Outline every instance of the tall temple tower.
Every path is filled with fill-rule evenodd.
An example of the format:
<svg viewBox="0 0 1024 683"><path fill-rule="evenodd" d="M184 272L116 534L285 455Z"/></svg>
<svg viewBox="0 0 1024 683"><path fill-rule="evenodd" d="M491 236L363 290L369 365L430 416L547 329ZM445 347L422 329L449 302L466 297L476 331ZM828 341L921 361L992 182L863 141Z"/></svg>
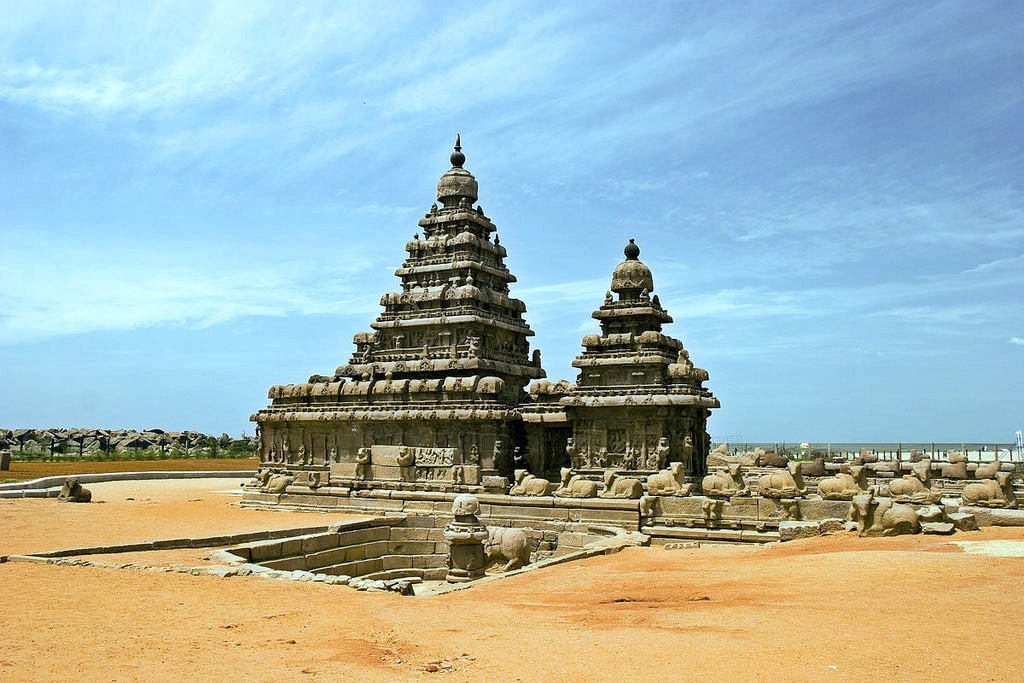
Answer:
<svg viewBox="0 0 1024 683"><path fill-rule="evenodd" d="M442 175L437 186L437 201L418 224L423 231L406 244L407 257L396 273L401 282L399 291L385 294L380 302L384 309L367 331L354 335L355 350L348 363L337 368L333 376L313 376L307 383L270 388L271 405L251 417L260 427L263 463L309 473L324 470L356 476L356 466L370 460L384 468L414 461L425 466L415 476L463 478L470 471L469 479L506 468L510 452L525 439L517 406L527 397L524 388L533 379L544 377L539 351L530 352L528 338L534 334L523 318L525 304L509 295L509 284L517 280L503 263L507 253L495 233L496 227L477 204L479 184L464 166L465 158L457 136L449 170Z"/></svg>
<svg viewBox="0 0 1024 683"><path fill-rule="evenodd" d="M581 371L572 392L558 400L572 426L572 443L568 446L573 468L581 471L611 468L632 471L654 471L673 461L683 462L690 476L705 474L709 439L705 425L711 409L720 407L719 401L702 384L709 378L706 370L694 366L681 341L662 333L662 326L673 321L654 293L654 281L650 269L639 259L640 249L631 238L624 250L625 260L616 266L604 304L591 315L600 323L602 333L585 336L582 341L585 350L571 364Z"/></svg>

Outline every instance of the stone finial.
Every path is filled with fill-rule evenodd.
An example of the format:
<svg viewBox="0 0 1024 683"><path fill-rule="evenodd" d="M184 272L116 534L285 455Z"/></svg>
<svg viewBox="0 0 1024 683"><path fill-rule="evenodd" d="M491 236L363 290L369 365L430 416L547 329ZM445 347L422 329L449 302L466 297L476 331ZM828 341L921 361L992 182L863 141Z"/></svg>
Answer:
<svg viewBox="0 0 1024 683"><path fill-rule="evenodd" d="M635 238L630 238L628 243L624 249L624 254L627 260L637 260L640 254L640 249L635 243Z"/></svg>
<svg viewBox="0 0 1024 683"><path fill-rule="evenodd" d="M460 134L457 134L453 152L450 157L451 162L453 167L458 168L462 168L465 161L465 156L461 150L461 138Z"/></svg>

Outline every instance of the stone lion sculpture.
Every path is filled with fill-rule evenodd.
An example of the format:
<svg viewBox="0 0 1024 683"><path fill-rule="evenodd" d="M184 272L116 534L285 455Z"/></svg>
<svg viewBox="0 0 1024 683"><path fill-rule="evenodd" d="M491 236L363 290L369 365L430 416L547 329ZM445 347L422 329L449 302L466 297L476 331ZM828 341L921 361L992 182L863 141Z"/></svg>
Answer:
<svg viewBox="0 0 1024 683"><path fill-rule="evenodd" d="M517 528L488 527L488 538L485 544L485 550L486 566L489 567L495 564L504 563L501 570L505 572L520 568L530 562L531 549L527 533L523 529Z"/></svg>
<svg viewBox="0 0 1024 683"><path fill-rule="evenodd" d="M288 487L294 482L294 477L290 475L275 473L270 475L265 483L260 490L267 493L284 493Z"/></svg>
<svg viewBox="0 0 1024 683"><path fill-rule="evenodd" d="M60 502L87 503L91 501L92 495L90 490L82 487L77 477L70 477L65 480L61 491L56 500Z"/></svg>

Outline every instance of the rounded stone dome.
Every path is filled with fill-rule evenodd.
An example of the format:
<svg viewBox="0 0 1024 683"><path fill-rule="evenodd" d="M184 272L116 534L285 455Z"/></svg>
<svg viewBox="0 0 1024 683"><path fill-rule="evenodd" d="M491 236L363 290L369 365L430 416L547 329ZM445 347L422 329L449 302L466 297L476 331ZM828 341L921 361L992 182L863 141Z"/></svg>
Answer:
<svg viewBox="0 0 1024 683"><path fill-rule="evenodd" d="M453 167L443 174L438 182L437 191L438 200L442 202L445 207L457 207L464 197L470 205L478 200L478 185L474 176L468 171L463 168L465 157L461 150L460 136L457 135L453 153L450 158Z"/></svg>
<svg viewBox="0 0 1024 683"><path fill-rule="evenodd" d="M654 290L653 276L649 268L639 260L640 249L635 243L634 239L630 239L624 250L626 260L619 264L613 272L610 290L619 294L638 293L645 289L649 292Z"/></svg>

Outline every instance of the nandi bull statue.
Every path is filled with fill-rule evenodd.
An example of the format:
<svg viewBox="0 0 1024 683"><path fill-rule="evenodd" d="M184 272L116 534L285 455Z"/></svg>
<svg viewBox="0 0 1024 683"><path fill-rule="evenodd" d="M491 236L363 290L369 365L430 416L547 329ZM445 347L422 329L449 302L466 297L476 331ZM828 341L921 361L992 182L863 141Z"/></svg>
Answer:
<svg viewBox="0 0 1024 683"><path fill-rule="evenodd" d="M58 502L88 503L91 502L92 494L90 490L81 486L78 477L68 477L65 481L61 491L57 497Z"/></svg>
<svg viewBox="0 0 1024 683"><path fill-rule="evenodd" d="M891 498L876 498L872 492L855 494L846 520L856 523L859 536L887 536L917 533L920 529L918 514L912 506L894 502Z"/></svg>
<svg viewBox="0 0 1024 683"><path fill-rule="evenodd" d="M518 528L488 527L488 537L485 543L485 567L489 567L495 564L502 564L501 571L506 572L523 567L530 562L531 549L528 536L525 530Z"/></svg>
<svg viewBox="0 0 1024 683"><path fill-rule="evenodd" d="M742 467L736 462L725 467L721 467L704 477L702 481L702 491L704 495L717 498L725 498L748 495L749 490L744 481L742 474Z"/></svg>
<svg viewBox="0 0 1024 683"><path fill-rule="evenodd" d="M911 473L889 483L888 488L889 495L897 502L922 503L937 503L941 496L940 492L932 492L930 479L931 467L931 459L925 458L911 464Z"/></svg>
<svg viewBox="0 0 1024 683"><path fill-rule="evenodd" d="M524 469L517 469L514 471L515 479L515 484L512 485L509 491L509 495L514 496L547 496L551 494L555 487L552 483L545 479L534 476Z"/></svg>
<svg viewBox="0 0 1024 683"><path fill-rule="evenodd" d="M693 484L686 482L683 462L671 462L667 468L647 477L648 495L658 495L667 496L671 495L678 496L689 496L693 488Z"/></svg>
<svg viewBox="0 0 1024 683"><path fill-rule="evenodd" d="M852 500L854 496L867 490L868 486L865 468L861 465L850 465L847 472L841 471L834 476L822 479L817 486L818 493L824 500Z"/></svg>
<svg viewBox="0 0 1024 683"><path fill-rule="evenodd" d="M639 499L643 494L643 488L642 484L638 479L623 477L617 472L609 469L604 472L604 490L599 496L603 498L630 499Z"/></svg>
<svg viewBox="0 0 1024 683"><path fill-rule="evenodd" d="M1017 508L1017 502L1012 483L1012 472L995 472L995 479L988 479L970 483L965 486L962 492L962 503L966 506L975 506L995 508Z"/></svg>
<svg viewBox="0 0 1024 683"><path fill-rule="evenodd" d="M773 499L793 498L805 495L807 490L801 474L803 462L791 461L784 469L761 476L758 481L758 491L760 496Z"/></svg>
<svg viewBox="0 0 1024 683"><path fill-rule="evenodd" d="M597 483L581 476L572 474L573 470L570 468L561 468L560 472L561 478L560 486L553 491L552 495L556 497L567 498L590 498L597 497L598 489Z"/></svg>

